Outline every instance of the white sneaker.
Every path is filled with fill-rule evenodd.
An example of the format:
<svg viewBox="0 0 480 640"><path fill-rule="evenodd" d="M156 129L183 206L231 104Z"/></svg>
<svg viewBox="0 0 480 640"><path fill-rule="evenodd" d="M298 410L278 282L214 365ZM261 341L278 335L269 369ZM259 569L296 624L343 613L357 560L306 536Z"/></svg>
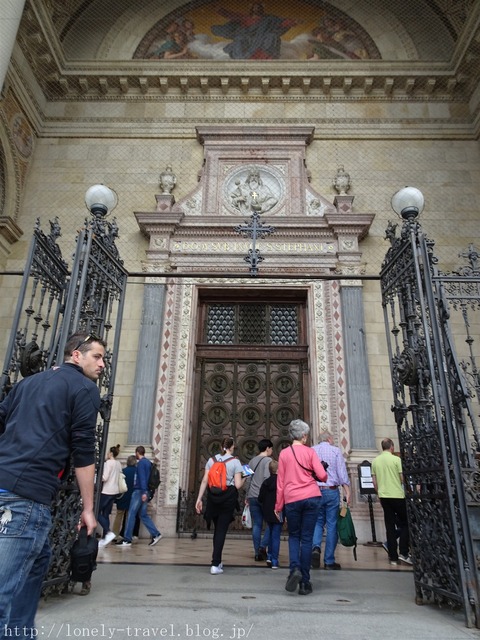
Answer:
<svg viewBox="0 0 480 640"><path fill-rule="evenodd" d="M104 547L111 543L116 537L116 534L111 531L106 534L105 538L101 539L98 544L100 548Z"/></svg>
<svg viewBox="0 0 480 640"><path fill-rule="evenodd" d="M399 554L399 560L407 564L412 565L413 563L412 559L410 555L406 556Z"/></svg>
<svg viewBox="0 0 480 640"><path fill-rule="evenodd" d="M211 574L214 575L222 574L223 572L222 564L218 565L220 566L211 566L210 571Z"/></svg>
<svg viewBox="0 0 480 640"><path fill-rule="evenodd" d="M152 538L148 545L149 546L153 546L157 544L160 540L162 538L162 534L160 532L157 536L153 537Z"/></svg>

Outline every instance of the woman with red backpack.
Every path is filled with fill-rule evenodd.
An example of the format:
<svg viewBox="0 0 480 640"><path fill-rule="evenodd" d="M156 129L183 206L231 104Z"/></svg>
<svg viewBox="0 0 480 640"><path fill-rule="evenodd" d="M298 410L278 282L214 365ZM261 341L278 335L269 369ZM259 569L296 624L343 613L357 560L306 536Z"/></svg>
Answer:
<svg viewBox="0 0 480 640"><path fill-rule="evenodd" d="M214 525L213 548L212 560L210 572L213 576L223 573L222 553L229 525L234 519L234 514L238 506L238 490L242 487L245 480L242 476L243 468L239 459L233 455L235 446L233 438L227 436L222 440L221 452L208 460L205 467L205 473L201 483L195 507L198 514L202 513L203 505L202 499L206 491L207 501L204 517L210 530L212 520Z"/></svg>

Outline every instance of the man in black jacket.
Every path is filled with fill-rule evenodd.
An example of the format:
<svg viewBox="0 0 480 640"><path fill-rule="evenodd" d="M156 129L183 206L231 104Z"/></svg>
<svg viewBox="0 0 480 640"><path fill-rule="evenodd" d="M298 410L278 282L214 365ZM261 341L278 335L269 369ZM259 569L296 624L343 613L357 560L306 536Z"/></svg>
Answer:
<svg viewBox="0 0 480 640"><path fill-rule="evenodd" d="M66 343L63 364L24 379L12 389L0 406L0 637L35 637L34 621L43 580L48 569L50 554L48 536L51 526L51 506L60 483L59 478L72 456L83 505L81 524L86 526L89 535L97 528L94 512L95 427L100 404L100 396L96 381L104 369L105 342L93 334L75 333Z"/></svg>

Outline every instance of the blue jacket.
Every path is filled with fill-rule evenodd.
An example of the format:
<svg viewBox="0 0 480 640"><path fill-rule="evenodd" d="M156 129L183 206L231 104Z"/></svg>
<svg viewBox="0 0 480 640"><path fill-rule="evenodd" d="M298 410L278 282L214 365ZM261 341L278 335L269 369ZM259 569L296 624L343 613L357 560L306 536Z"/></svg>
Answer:
<svg viewBox="0 0 480 640"><path fill-rule="evenodd" d="M141 490L143 494L149 494L148 485L149 477L151 469L151 462L147 458L143 457L138 461L136 468L136 474L134 482L134 490Z"/></svg>
<svg viewBox="0 0 480 640"><path fill-rule="evenodd" d="M116 499L117 509L125 510L129 509L132 493L133 493L134 481L136 474L136 466L127 466L121 470L125 476L126 482L128 488L127 492L123 494L120 498Z"/></svg>
<svg viewBox="0 0 480 640"><path fill-rule="evenodd" d="M15 385L0 406L0 487L28 499L48 505L54 500L60 481L58 476L67 466L72 454L74 467L89 466L95 462L95 427L100 404L100 395L96 384L84 375L81 368L71 363L65 363L60 366L28 377Z"/></svg>

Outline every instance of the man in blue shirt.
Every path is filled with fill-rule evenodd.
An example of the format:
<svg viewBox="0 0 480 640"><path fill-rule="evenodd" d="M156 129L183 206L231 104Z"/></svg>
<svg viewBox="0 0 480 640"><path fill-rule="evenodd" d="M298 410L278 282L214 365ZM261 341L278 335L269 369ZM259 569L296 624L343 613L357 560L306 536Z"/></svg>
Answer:
<svg viewBox="0 0 480 640"><path fill-rule="evenodd" d="M66 341L63 365L26 377L15 385L0 405L0 637L35 637L39 632L33 627L43 580L47 572L51 555L48 537L51 526L51 506L60 484L59 477L67 466L71 454L82 499L81 524L86 526L88 534L92 534L97 525L94 513L95 432L97 416L100 406L100 396L96 381L104 369L105 342L93 334L76 333Z"/></svg>
<svg viewBox="0 0 480 640"><path fill-rule="evenodd" d="M136 474L134 484L134 488L129 506L127 522L123 541L121 546L128 547L132 546L132 537L135 523L135 519L138 513L142 522L152 536L148 546L155 546L163 536L155 525L150 517L147 513L147 507L149 499L149 490L148 485L151 467L151 462L145 458L145 448L139 445L134 452L138 461L136 468Z"/></svg>
<svg viewBox="0 0 480 640"><path fill-rule="evenodd" d="M339 448L333 445L334 441L332 435L329 431L325 431L320 434L319 443L313 447L328 474L327 483L318 483L321 493L320 508L313 537L312 568L318 569L320 565L321 544L323 535L323 531L326 525L326 537L324 561L324 569L341 570L341 565L335 562L335 551L338 541L337 522L340 504L340 486L342 486L348 506L351 500L350 483L344 458Z"/></svg>

